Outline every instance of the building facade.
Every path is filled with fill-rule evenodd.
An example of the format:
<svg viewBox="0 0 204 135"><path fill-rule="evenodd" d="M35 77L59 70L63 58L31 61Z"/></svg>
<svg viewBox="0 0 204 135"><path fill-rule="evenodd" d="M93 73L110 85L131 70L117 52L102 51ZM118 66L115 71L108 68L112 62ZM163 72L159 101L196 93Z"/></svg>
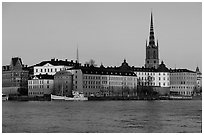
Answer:
<svg viewBox="0 0 204 135"><path fill-rule="evenodd" d="M73 86L73 77L72 73L66 70L62 70L58 72L54 75L54 88L52 94L60 96L72 96Z"/></svg>
<svg viewBox="0 0 204 135"><path fill-rule="evenodd" d="M170 92L175 93L182 95L186 95L191 96L194 92L196 84L197 79L196 76L196 72L191 71L186 69L172 69L174 70L170 70Z"/></svg>
<svg viewBox="0 0 204 135"><path fill-rule="evenodd" d="M3 66L2 69L2 93L7 95L12 94L16 94L27 95L28 91L28 87L27 89L28 84L29 72L26 65L25 67L22 62L21 58L17 57L15 57L11 59L11 64L6 66Z"/></svg>
<svg viewBox="0 0 204 135"><path fill-rule="evenodd" d="M145 68L156 68L154 69L158 68L159 64L159 50L158 41L157 39L157 44L156 46L154 34L153 19L152 13L151 12L151 17L150 30L149 43L148 45L146 40L146 55L145 64Z"/></svg>
<svg viewBox="0 0 204 135"><path fill-rule="evenodd" d="M54 76L50 75L43 75L39 74L41 75L35 75L29 78L28 83L28 96L33 97L38 96L42 96L51 94L51 93L53 90L54 80Z"/></svg>
<svg viewBox="0 0 204 135"><path fill-rule="evenodd" d="M49 61L44 61L40 63L33 66L34 70L34 75L45 74L51 75L55 75L55 73L63 70L66 70L75 66L75 65L79 64L79 63L72 61L74 60L68 61L67 59L64 61L56 59L52 59Z"/></svg>
<svg viewBox="0 0 204 135"><path fill-rule="evenodd" d="M155 88L153 89L160 93L158 94L164 95L168 95L170 92L170 74L169 70L166 66L163 61L162 61L160 65L159 65L157 69L153 68L147 68L141 67L143 68L137 68L133 67L132 69L137 76L138 80L138 86L153 87Z"/></svg>
<svg viewBox="0 0 204 135"><path fill-rule="evenodd" d="M82 92L87 96L96 95L101 96L101 95L105 96L118 95L125 93L129 94L136 90L137 86L137 77L134 73L134 72L129 71L125 71L118 68L106 68L102 66L101 67L87 66L79 67L68 70L73 73L73 90L77 91Z"/></svg>

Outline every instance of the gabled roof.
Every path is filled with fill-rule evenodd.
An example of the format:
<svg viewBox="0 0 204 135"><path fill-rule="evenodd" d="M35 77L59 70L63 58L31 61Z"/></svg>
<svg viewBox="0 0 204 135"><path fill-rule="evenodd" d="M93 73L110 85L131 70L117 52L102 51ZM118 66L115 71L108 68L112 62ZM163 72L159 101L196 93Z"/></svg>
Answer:
<svg viewBox="0 0 204 135"><path fill-rule="evenodd" d="M11 64L12 66L16 66L17 62L19 62L21 66L23 65L21 59L22 58L15 57L13 59L12 57Z"/></svg>
<svg viewBox="0 0 204 135"><path fill-rule="evenodd" d="M53 59L49 60L51 61L43 61L40 63L33 66L43 66L48 63L54 66L59 66L63 65L64 66L76 66L74 65L79 64L73 61L74 60L69 61L65 60L66 61L55 59L57 60Z"/></svg>

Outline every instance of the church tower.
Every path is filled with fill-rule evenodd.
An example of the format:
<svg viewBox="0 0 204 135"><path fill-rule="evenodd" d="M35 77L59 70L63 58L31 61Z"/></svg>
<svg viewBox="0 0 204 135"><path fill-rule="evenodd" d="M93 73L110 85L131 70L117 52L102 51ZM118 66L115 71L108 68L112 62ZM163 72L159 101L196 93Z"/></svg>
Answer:
<svg viewBox="0 0 204 135"><path fill-rule="evenodd" d="M158 41L157 39L157 44L156 46L154 35L153 20L153 16L151 12L151 16L150 31L149 42L147 45L147 39L146 42L146 55L145 64L145 68L153 68L157 69L159 65L159 54L158 45Z"/></svg>

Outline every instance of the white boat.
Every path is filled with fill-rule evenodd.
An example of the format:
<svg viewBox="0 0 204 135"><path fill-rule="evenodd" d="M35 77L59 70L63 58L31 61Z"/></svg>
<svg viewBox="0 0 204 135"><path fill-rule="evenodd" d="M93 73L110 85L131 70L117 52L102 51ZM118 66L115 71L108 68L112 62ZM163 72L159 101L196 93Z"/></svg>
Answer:
<svg viewBox="0 0 204 135"><path fill-rule="evenodd" d="M2 94L2 101L4 101L8 100L8 96L4 94Z"/></svg>
<svg viewBox="0 0 204 135"><path fill-rule="evenodd" d="M65 97L65 101L87 101L88 99L86 96L85 98L83 93L76 92L78 91L74 91L72 92L74 96L72 97Z"/></svg>
<svg viewBox="0 0 204 135"><path fill-rule="evenodd" d="M51 100L65 100L65 96L60 96L51 94Z"/></svg>

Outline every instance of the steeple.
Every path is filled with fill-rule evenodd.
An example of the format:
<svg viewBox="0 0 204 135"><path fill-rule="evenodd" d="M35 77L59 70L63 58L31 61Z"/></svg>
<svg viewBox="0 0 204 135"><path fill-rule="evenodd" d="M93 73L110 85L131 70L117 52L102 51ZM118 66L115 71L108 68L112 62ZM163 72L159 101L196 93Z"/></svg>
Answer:
<svg viewBox="0 0 204 135"><path fill-rule="evenodd" d="M154 32L153 23L153 16L151 11L151 16L150 29L149 43L149 46L155 46Z"/></svg>
<svg viewBox="0 0 204 135"><path fill-rule="evenodd" d="M79 59L78 52L78 43L77 46L77 57L76 55L77 59L77 63L79 63Z"/></svg>
<svg viewBox="0 0 204 135"><path fill-rule="evenodd" d="M153 19L153 15L151 11L150 25L149 42L148 46L147 44L147 40L146 43L146 52L145 67L148 68L155 68L157 69L159 65L159 56L158 41L158 39L156 44L156 40L154 36L154 32Z"/></svg>

